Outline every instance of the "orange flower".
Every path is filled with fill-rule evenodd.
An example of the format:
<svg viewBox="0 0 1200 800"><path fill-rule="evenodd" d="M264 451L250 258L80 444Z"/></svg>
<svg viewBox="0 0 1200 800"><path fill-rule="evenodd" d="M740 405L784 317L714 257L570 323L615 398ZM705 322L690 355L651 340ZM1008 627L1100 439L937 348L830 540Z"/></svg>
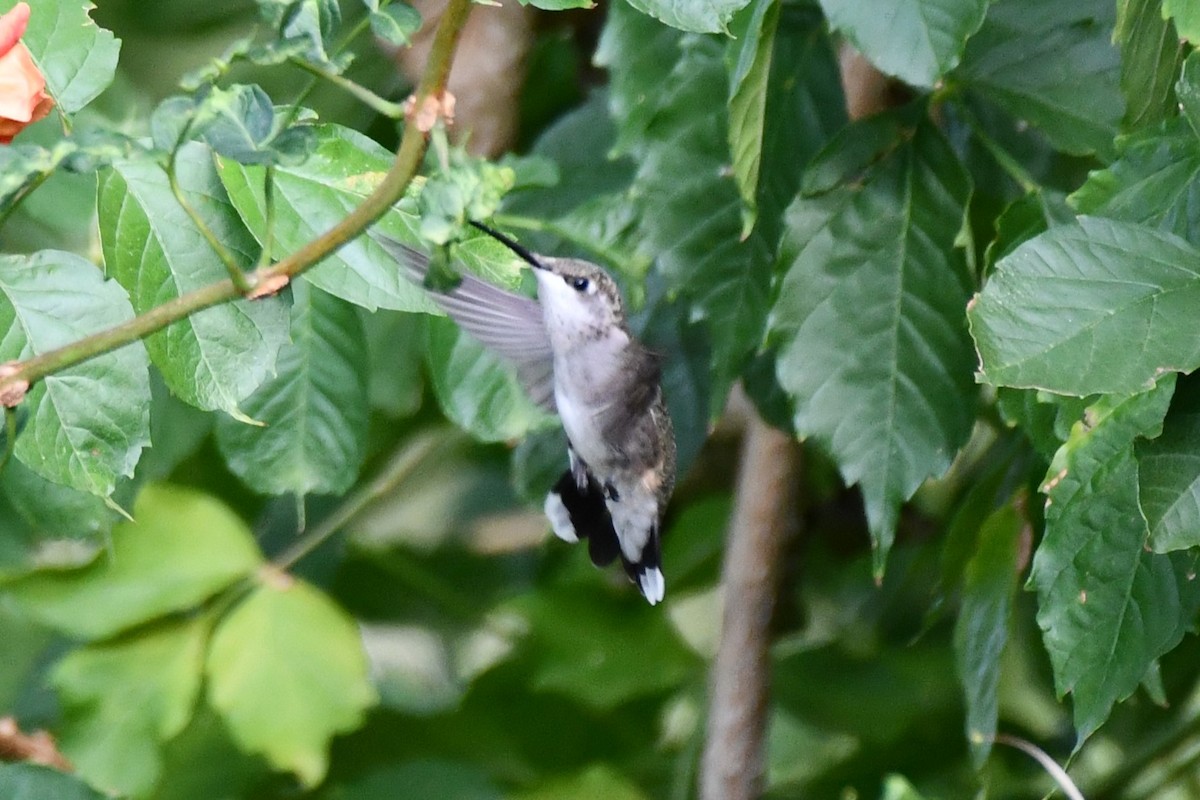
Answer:
<svg viewBox="0 0 1200 800"><path fill-rule="evenodd" d="M31 9L26 3L20 2L9 12L0 16L0 144L7 144L27 125L46 116L54 104L53 99L46 94L44 77L35 64L27 48L19 41L26 29Z"/></svg>

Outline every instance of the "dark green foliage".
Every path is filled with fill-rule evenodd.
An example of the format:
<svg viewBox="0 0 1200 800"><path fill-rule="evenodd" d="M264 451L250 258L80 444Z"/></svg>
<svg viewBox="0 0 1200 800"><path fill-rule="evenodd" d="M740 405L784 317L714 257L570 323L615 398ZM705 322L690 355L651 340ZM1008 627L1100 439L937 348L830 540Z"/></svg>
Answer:
<svg viewBox="0 0 1200 800"><path fill-rule="evenodd" d="M1188 797L1197 777L1196 624L1200 601L1200 383L1200 106L1200 16L1181 0L819 0L614 0L601 12L584 0L535 0L554 22L538 27L522 110L530 152L485 161L435 128L421 175L373 226L266 296L215 305L34 383L0 430L0 712L53 732L76 773L0 763L0 798L269 798L523 800L693 798L705 731L706 693L722 615L721 562L739 476L739 438L718 422L751 410L805 443L803 483L773 622L766 797L1041 797L1051 779L996 742L1013 733L1050 751L1090 797ZM84 0L37 0L25 40L58 110L0 150L0 364L28 361L292 254L337 224L382 182L395 158L385 147L402 92L375 40L406 47L421 24L412 6L383 0L257 0L200 8L182 1L101 4L100 17L145 56L94 22ZM453 325L378 243L381 235L431 255L435 282L450 286L466 272L526 294L534 284L518 257L466 224L483 218L539 253L587 258L607 266L623 290L633 331L663 356L662 386L677 434L681 480L664 528L665 604L650 608L616 571L595 571L582 549L550 538L539 505L568 462L560 427L524 396L514 372ZM848 121L838 50L847 41L891 81L888 109ZM329 101L329 85L365 105Z"/></svg>

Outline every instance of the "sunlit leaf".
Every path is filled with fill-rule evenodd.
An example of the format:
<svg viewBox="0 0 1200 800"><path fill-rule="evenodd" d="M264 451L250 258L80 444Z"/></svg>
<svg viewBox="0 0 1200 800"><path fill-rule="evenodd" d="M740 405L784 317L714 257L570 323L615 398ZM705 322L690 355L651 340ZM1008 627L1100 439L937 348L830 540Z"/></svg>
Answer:
<svg viewBox="0 0 1200 800"><path fill-rule="evenodd" d="M107 796L96 791L79 779L56 769L29 763L0 763L0 795L9 800L107 800Z"/></svg>
<svg viewBox="0 0 1200 800"><path fill-rule="evenodd" d="M1185 0L1162 0L1162 13L1164 17L1168 17L1172 19L1182 38L1193 43L1200 41L1200 9L1196 5Z"/></svg>
<svg viewBox="0 0 1200 800"><path fill-rule="evenodd" d="M227 272L205 237L174 197L163 169L146 159L121 162L102 176L99 191L102 241L107 269L130 293L135 309L141 314L190 291L227 279ZM171 389L180 398L202 409L237 412L240 403L271 374L279 347L287 340L287 308L279 297L270 297L255 301L243 300L207 308L150 335L145 342L151 358ZM259 248L243 226L218 179L210 149L195 142L181 149L178 159L178 178L184 196L243 270L253 267Z"/></svg>
<svg viewBox="0 0 1200 800"><path fill-rule="evenodd" d="M306 786L320 783L328 767L328 744L334 735L359 727L366 709L375 702L375 693L367 679L367 667L359 635L352 621L323 594L306 584L281 575L267 578L219 623L209 650L206 667L209 701L221 714L234 738L244 750L261 754L276 768L294 772Z"/></svg>
<svg viewBox="0 0 1200 800"><path fill-rule="evenodd" d="M132 475L142 449L149 443L149 382L145 349L139 341L122 348L47 376L32 387L23 401L30 417L16 444L15 455L30 469L49 480L104 497L111 494L119 477ZM45 250L30 256L0 256L0 361L25 359L48 352L129 320L134 315L126 293L116 282L106 280L96 266L74 254Z"/></svg>
<svg viewBox="0 0 1200 800"><path fill-rule="evenodd" d="M88 566L70 571L41 571L17 580L6 587L30 615L71 636L86 639L106 637L171 612L187 610L256 569L262 558L247 526L228 509L210 497L193 490L154 484L143 489L132 511L136 522L123 522L113 529L110 545Z"/></svg>
<svg viewBox="0 0 1200 800"><path fill-rule="evenodd" d="M376 143L354 131L330 124L316 127L317 145L310 157L301 164L275 168L273 252L292 252L336 225L376 187L391 165L391 156ZM406 280L392 258L367 235L356 238L303 274L302 278L329 293L370 310L381 308L438 313L436 307L420 288ZM265 168L221 160L217 170L235 208L260 244L267 240L264 190ZM376 224L374 230L416 246L416 219L410 205L403 211L392 209Z"/></svg>
<svg viewBox="0 0 1200 800"><path fill-rule="evenodd" d="M739 30L741 35L727 49L726 58L731 63L729 109L729 144L733 157L733 171L745 208L744 214L743 236L753 227L757 209L757 194L762 157L763 131L775 33L778 25L780 3L775 0L754 0Z"/></svg>
<svg viewBox="0 0 1200 800"><path fill-rule="evenodd" d="M73 650L55 667L50 680L67 707L67 723L62 735L62 749L78 770L91 783L113 793L142 796L153 786L161 768L161 744L179 733L189 721L200 687L208 621L198 617L159 625L110 641Z"/></svg>

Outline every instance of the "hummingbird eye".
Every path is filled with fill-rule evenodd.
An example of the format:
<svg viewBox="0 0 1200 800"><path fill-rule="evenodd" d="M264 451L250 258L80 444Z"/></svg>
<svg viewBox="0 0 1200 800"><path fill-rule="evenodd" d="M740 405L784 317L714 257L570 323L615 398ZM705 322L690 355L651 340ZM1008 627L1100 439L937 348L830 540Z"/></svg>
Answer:
<svg viewBox="0 0 1200 800"><path fill-rule="evenodd" d="M589 286L589 281L587 278L579 277L565 277L564 279L571 287L580 292L586 292Z"/></svg>

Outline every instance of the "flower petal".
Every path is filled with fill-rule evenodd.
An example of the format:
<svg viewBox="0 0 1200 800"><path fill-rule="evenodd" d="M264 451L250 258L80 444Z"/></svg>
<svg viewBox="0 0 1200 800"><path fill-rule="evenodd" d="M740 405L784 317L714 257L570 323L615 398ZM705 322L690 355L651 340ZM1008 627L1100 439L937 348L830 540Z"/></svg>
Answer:
<svg viewBox="0 0 1200 800"><path fill-rule="evenodd" d="M26 30L31 11L29 5L24 2L20 2L7 13L0 16L0 56L7 54L14 47Z"/></svg>

